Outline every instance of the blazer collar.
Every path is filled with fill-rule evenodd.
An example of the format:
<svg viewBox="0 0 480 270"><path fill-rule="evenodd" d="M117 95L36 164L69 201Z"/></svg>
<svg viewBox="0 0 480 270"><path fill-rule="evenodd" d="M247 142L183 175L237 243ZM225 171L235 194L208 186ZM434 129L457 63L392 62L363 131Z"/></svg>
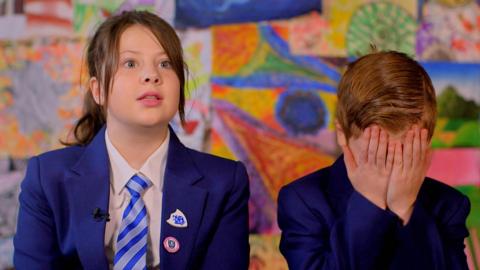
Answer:
<svg viewBox="0 0 480 270"><path fill-rule="evenodd" d="M183 145L170 127L171 134L164 180L164 185L162 207L161 234L160 249L160 259L161 269L188 269L192 267L193 252L198 231L201 224L206 200L208 192L204 189L196 185L202 179L202 175L198 169L191 155L192 150L190 150ZM173 226L166 222L177 209L183 213L187 221L187 228L182 228ZM178 251L174 252L170 249L166 248L164 242L167 238L176 240L179 247Z"/></svg>
<svg viewBox="0 0 480 270"><path fill-rule="evenodd" d="M72 207L72 224L74 232L75 241L78 248L78 254L85 269L108 269L108 262L105 255L104 244L104 235L106 222L106 218L100 218L108 212L109 196L109 174L110 168L108 156L105 143L105 125L96 135L90 144L87 145L82 155L74 166L66 173L66 189L68 193L69 203ZM96 209L98 214L92 215Z"/></svg>
<svg viewBox="0 0 480 270"><path fill-rule="evenodd" d="M175 175L180 181L173 184L183 185L187 185L186 186L195 184L202 176L192 158L189 152L190 150L181 143L179 139L176 135L171 127L169 125L170 133L170 138L167 157L166 171L171 175Z"/></svg>

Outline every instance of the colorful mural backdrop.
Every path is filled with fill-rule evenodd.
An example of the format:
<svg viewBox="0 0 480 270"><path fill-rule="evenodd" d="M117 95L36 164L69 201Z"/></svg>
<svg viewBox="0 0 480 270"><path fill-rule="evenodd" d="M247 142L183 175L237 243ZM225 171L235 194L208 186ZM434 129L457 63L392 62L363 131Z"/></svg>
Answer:
<svg viewBox="0 0 480 270"><path fill-rule="evenodd" d="M347 62L369 50L372 44L378 48L400 50L419 60L431 76L437 92L439 117L432 142L434 153L429 175L455 187L468 196L473 204L468 221L471 235L465 243L470 269L480 269L480 115L480 1L396 1L357 0L353 1L302 1L284 0L275 2L275 10L264 11L273 1L233 0L198 1L150 0L125 0L103 1L79 0L0 0L0 270L12 267L12 242L18 208L17 197L28 157L62 146L60 140L67 139L71 128L81 111L82 97L85 91L84 47L89 36L98 24L108 16L132 9L151 10L178 27L189 67L186 127L182 129L177 118L171 123L184 143L196 149L245 162L250 177L251 197L250 203L251 257L250 269L288 269L278 250L279 232L276 222L276 202L279 189L296 178L331 164L340 153L336 145L333 125L336 99L336 87Z"/></svg>

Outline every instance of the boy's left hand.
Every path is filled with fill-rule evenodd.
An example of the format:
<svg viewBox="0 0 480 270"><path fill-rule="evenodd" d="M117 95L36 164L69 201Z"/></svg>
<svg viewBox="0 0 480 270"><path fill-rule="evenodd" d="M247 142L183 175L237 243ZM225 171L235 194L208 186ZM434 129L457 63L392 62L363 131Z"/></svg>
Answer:
<svg viewBox="0 0 480 270"><path fill-rule="evenodd" d="M428 135L427 129L420 129L415 124L406 134L403 150L401 142L391 142L395 144L394 149L395 149L393 166L388 188L387 193L387 205L390 210L400 217L404 225L408 223L413 211L415 201L428 169L431 158L431 151L429 150Z"/></svg>

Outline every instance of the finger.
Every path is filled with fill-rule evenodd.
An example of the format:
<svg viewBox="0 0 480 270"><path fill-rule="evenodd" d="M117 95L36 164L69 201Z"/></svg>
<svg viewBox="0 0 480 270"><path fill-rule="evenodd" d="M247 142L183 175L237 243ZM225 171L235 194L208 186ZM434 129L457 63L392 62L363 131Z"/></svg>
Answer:
<svg viewBox="0 0 480 270"><path fill-rule="evenodd" d="M418 164L424 160L422 160L421 145L421 140L420 129L419 127L415 125L413 128L413 132L414 134L413 138L412 153L412 165L420 165Z"/></svg>
<svg viewBox="0 0 480 270"><path fill-rule="evenodd" d="M387 155L386 162L386 168L387 172L391 172L393 167L394 158L395 152L395 143L393 142L389 142L388 145Z"/></svg>
<svg viewBox="0 0 480 270"><path fill-rule="evenodd" d="M380 129L380 136L376 158L376 165L382 167L380 168L385 168L386 164L386 160L388 144L388 134L384 129Z"/></svg>
<svg viewBox="0 0 480 270"><path fill-rule="evenodd" d="M349 147L345 145L344 145L340 147L342 147L343 154L344 152L344 161L348 172L350 172L354 171L357 167L357 165L353 155Z"/></svg>
<svg viewBox="0 0 480 270"><path fill-rule="evenodd" d="M396 142L395 144L394 151L394 159L392 173L393 171L397 172L401 172L403 168L403 160L402 145L400 142Z"/></svg>
<svg viewBox="0 0 480 270"><path fill-rule="evenodd" d="M403 165L405 169L410 169L412 165L413 142L414 136L414 131L411 129L407 131L407 132L403 146Z"/></svg>
<svg viewBox="0 0 480 270"><path fill-rule="evenodd" d="M423 162L426 158L426 155L429 147L428 138L428 130L426 129L422 129L420 133L421 152L421 159Z"/></svg>
<svg viewBox="0 0 480 270"><path fill-rule="evenodd" d="M369 143L371 135L371 128L369 127L367 127L363 132L360 142L360 148L359 163L366 163L368 159L368 151Z"/></svg>
<svg viewBox="0 0 480 270"><path fill-rule="evenodd" d="M375 164L379 140L379 129L377 126L373 126L371 130L371 134L369 143L368 148L368 153L367 162L371 164Z"/></svg>

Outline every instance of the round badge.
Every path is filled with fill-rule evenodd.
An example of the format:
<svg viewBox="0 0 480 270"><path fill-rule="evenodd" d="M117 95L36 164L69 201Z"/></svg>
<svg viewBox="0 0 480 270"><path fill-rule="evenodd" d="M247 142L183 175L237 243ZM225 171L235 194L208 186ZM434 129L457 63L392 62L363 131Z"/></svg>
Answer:
<svg viewBox="0 0 480 270"><path fill-rule="evenodd" d="M179 250L180 246L180 245L177 239L173 237L169 236L170 237L166 237L163 242L164 248L170 253L175 253Z"/></svg>

